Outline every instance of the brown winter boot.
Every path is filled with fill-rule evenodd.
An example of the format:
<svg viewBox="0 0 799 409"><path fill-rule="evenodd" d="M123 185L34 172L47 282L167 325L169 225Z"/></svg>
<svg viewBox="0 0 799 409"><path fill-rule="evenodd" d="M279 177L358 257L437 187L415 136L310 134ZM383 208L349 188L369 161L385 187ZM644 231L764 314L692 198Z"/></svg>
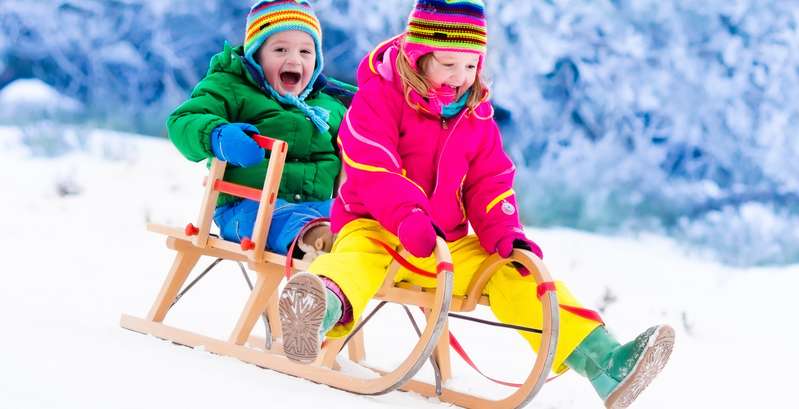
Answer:
<svg viewBox="0 0 799 409"><path fill-rule="evenodd" d="M283 331L283 349L286 356L291 360L303 363L311 363L316 360L320 352L320 344L329 330L341 319L343 312L343 305L338 295L328 288L318 276L307 272L301 272L292 276L281 293L279 303L280 320Z"/></svg>

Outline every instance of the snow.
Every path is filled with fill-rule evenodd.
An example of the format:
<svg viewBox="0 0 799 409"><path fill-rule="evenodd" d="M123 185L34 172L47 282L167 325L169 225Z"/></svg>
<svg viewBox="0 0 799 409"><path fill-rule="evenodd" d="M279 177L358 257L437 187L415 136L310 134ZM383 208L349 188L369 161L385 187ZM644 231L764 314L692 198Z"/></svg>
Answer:
<svg viewBox="0 0 799 409"><path fill-rule="evenodd" d="M118 324L122 312L144 317L171 262L172 253L164 246L164 238L144 230L148 221L180 226L196 218L204 168L182 159L168 141L100 130L83 131L62 154L52 157L37 155L28 146L22 129L0 127L0 173L4 182L0 242L5 262L0 274L0 315L5 329L0 344L0 408L144 408L189 407L196 409L245 406L285 407L376 407L434 408L450 406L400 391L377 397L358 396L195 349L186 348L122 329ZM565 229L527 229L544 248L548 267L554 276L567 282L588 307L601 308L611 330L626 342L650 325L664 322L676 327L677 339L671 362L633 407L638 409L718 407L730 408L785 407L793 399L792 372L799 362L793 343L799 334L794 323L792 299L799 282L799 265L776 268L733 268L720 265L661 236L612 237ZM226 339L249 291L235 264L225 264L202 281L172 310L165 322ZM519 336L499 329L486 330L472 323L453 321L452 330L482 368L496 378L519 381L533 356ZM380 365L394 363L413 336L399 309L386 307L367 328L367 357ZM546 385L529 408L602 408L588 383L572 372ZM485 383L453 354L455 376L451 386L495 395L508 389ZM431 376L426 367L420 376Z"/></svg>
<svg viewBox="0 0 799 409"><path fill-rule="evenodd" d="M29 78L27 79L19 79L14 81L0 89L0 114L6 115L10 112L18 112L31 109L55 111L61 110L69 112L74 112L80 109L82 105L79 101L61 94L57 90L38 79Z"/></svg>

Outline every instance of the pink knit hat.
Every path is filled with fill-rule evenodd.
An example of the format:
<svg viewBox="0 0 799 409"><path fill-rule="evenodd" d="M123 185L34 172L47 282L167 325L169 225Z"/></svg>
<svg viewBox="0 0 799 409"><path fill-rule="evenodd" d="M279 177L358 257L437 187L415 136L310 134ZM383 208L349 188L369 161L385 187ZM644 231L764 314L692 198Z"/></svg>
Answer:
<svg viewBox="0 0 799 409"><path fill-rule="evenodd" d="M415 70L419 58L424 55L436 51L472 52L480 55L480 62L477 66L481 67L486 52L487 36L486 23L483 0L417 0L416 4L410 15L405 35L403 51Z"/></svg>

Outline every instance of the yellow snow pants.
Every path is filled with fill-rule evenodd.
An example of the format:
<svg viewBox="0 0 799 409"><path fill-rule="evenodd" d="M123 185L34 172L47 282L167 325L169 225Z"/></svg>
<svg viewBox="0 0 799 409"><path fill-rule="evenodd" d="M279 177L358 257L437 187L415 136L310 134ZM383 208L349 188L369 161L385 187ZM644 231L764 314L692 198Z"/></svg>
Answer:
<svg viewBox="0 0 799 409"><path fill-rule="evenodd" d="M336 325L326 336L333 338L345 337L352 329L369 302L375 295L384 281L392 258L384 249L371 241L368 237L378 239L396 248L399 244L398 238L371 219L357 219L345 225L339 233L330 253L321 256L314 260L309 268L309 272L329 278L339 286L353 308L353 321L343 325ZM532 276L522 277L515 268L506 266L499 269L487 283L483 292L489 298L491 311L503 323L529 327L542 328L542 306L537 296L537 285ZM448 243L454 266L454 277L453 295L463 296L473 276L481 264L489 255L480 245L476 236L470 235L456 241ZM558 372L565 370L564 361L585 337L600 324L560 309L560 330L553 367ZM416 274L400 267L394 281L406 281L422 287L431 288L436 286L435 279ZM567 305L581 306L563 283L556 282L558 303ZM417 266L428 271L435 271L435 260L433 256L426 258L415 258L411 256L407 259ZM527 332L519 332L535 350L540 343L540 335Z"/></svg>

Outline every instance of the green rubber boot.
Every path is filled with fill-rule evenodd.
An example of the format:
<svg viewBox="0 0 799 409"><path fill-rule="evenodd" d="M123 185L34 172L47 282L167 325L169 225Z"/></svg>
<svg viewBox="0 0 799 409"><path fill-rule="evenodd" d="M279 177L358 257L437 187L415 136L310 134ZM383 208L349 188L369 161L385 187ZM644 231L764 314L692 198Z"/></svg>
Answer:
<svg viewBox="0 0 799 409"><path fill-rule="evenodd" d="M324 339L328 331L334 327L336 323L340 320L343 313L342 303L338 296L333 291L328 288L325 288L326 304L325 314L319 329L319 335L320 341Z"/></svg>
<svg viewBox="0 0 799 409"><path fill-rule="evenodd" d="M598 327L583 340L565 361L566 365L587 378L608 408L616 409L628 407L664 367L673 348L674 332L670 326L662 325L650 328L630 342L622 345L613 338L603 326Z"/></svg>

